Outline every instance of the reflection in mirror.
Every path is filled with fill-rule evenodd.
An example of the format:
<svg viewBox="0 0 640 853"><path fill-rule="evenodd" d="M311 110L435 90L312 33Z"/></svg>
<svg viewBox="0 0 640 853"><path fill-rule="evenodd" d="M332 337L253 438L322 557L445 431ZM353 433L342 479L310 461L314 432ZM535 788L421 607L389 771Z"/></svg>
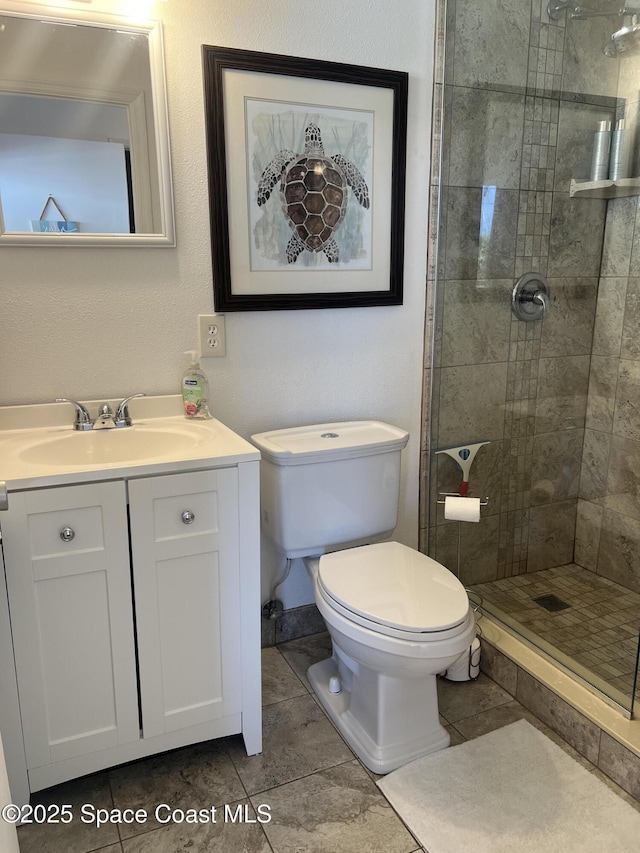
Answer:
<svg viewBox="0 0 640 853"><path fill-rule="evenodd" d="M0 243L12 245L173 245L172 202L162 48L160 25L154 22L134 26L120 19L98 20L90 13L80 20L15 12L15 4L5 3L0 13Z"/></svg>

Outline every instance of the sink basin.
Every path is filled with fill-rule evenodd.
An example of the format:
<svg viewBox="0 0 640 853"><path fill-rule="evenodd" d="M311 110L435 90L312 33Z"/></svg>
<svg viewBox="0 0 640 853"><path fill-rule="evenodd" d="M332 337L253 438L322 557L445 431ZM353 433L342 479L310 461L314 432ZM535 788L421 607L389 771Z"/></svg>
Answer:
<svg viewBox="0 0 640 853"><path fill-rule="evenodd" d="M211 432L205 433L176 424L167 429L141 425L118 429L102 429L85 432L67 431L54 437L49 436L26 446L18 452L18 458L24 463L64 466L104 465L133 462L167 456L173 457L193 451L198 445L211 438Z"/></svg>

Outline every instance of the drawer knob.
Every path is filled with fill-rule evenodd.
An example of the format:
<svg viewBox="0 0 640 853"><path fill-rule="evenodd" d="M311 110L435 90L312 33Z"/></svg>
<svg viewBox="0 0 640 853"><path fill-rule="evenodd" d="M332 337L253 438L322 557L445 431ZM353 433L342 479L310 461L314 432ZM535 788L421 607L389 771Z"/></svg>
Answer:
<svg viewBox="0 0 640 853"><path fill-rule="evenodd" d="M65 542L69 542L73 540L75 536L75 531L69 527L64 527L60 532L60 536L61 540Z"/></svg>
<svg viewBox="0 0 640 853"><path fill-rule="evenodd" d="M195 519L195 514L192 512L187 510L183 512L181 517L184 524L189 524L193 523Z"/></svg>

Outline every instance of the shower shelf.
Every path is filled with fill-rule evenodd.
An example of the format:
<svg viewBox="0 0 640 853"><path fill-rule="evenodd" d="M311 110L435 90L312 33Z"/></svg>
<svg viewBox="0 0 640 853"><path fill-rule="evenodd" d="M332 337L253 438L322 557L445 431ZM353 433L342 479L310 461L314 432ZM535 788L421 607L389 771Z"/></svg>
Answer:
<svg viewBox="0 0 640 853"><path fill-rule="evenodd" d="M570 197L581 196L592 198L600 198L605 199L626 197L640 194L640 177L634 178L623 178L615 181L611 180L591 181L578 181L572 179L570 185Z"/></svg>

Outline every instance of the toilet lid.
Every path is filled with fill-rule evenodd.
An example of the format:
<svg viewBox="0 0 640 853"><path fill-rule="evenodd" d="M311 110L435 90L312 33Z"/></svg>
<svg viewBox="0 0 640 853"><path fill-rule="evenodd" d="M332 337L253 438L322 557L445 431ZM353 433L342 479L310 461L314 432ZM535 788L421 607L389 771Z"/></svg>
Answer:
<svg viewBox="0 0 640 853"><path fill-rule="evenodd" d="M397 542L386 542L326 554L319 559L318 578L324 591L342 606L378 624L418 633L441 631L451 628L463 622L468 614L469 602L465 589L457 578L445 567L427 556Z"/></svg>

